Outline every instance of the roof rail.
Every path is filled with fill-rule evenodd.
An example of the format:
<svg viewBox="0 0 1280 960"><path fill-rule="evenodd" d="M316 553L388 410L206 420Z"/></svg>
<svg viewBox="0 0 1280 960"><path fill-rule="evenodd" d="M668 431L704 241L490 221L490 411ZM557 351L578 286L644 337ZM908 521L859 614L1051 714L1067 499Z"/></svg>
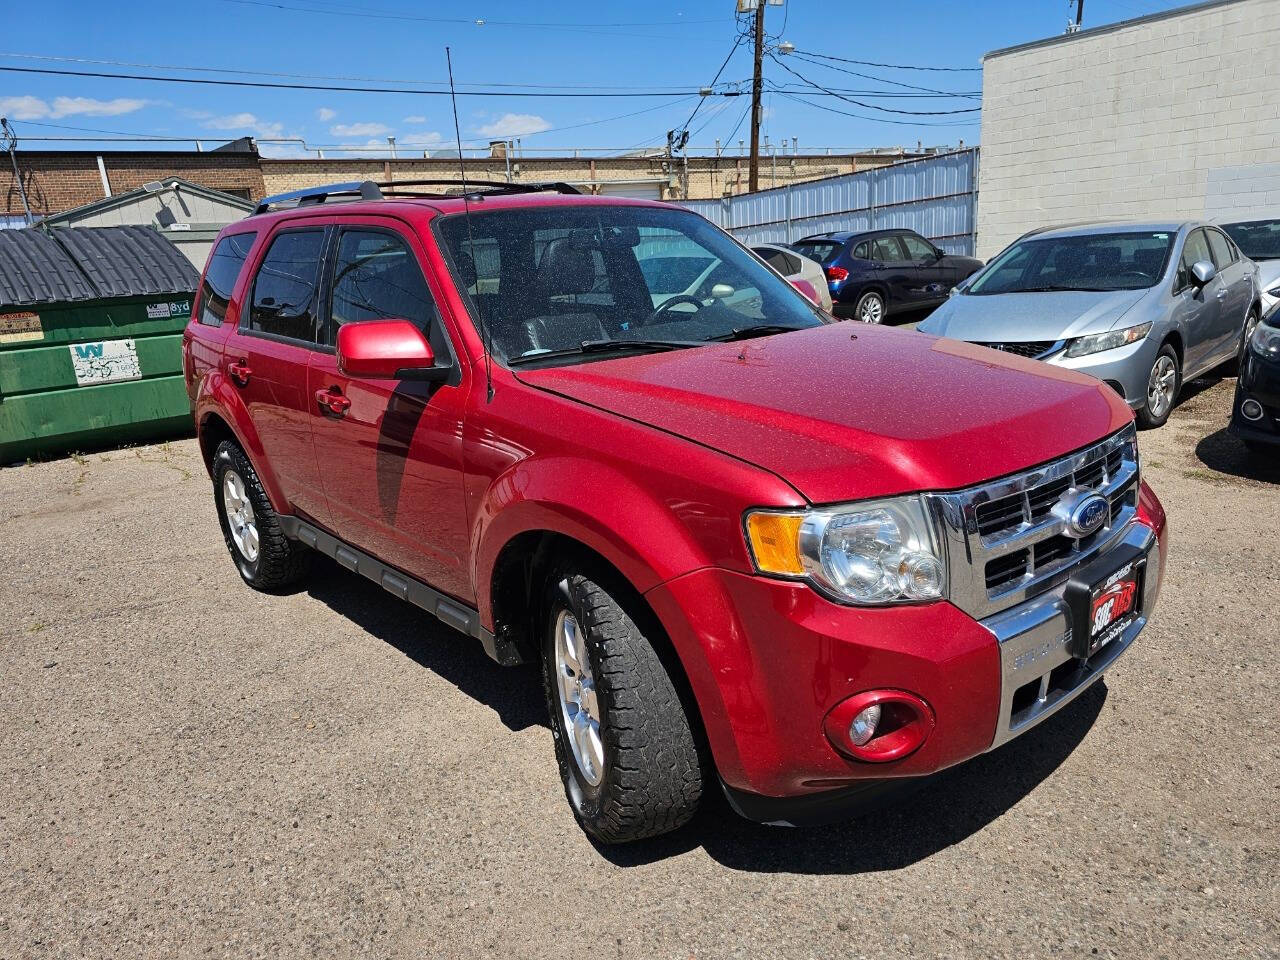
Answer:
<svg viewBox="0 0 1280 960"><path fill-rule="evenodd" d="M376 200L384 198L377 185L371 181L353 181L303 189L265 197L260 201L254 212L255 215L267 212L273 207L294 200L299 206L325 202L330 196L357 196L363 200Z"/></svg>
<svg viewBox="0 0 1280 960"><path fill-rule="evenodd" d="M376 183L372 181L353 181L308 188L265 197L257 205L254 215L266 213L273 207L292 202L299 206L323 203L332 197L349 197L372 201L398 196L443 198L462 194L427 193L404 189L425 186L462 186L460 178L444 179L418 179ZM507 195L551 191L563 194L577 195L582 192L567 182L509 183L504 181L467 180L467 196ZM483 188L476 191L472 187Z"/></svg>

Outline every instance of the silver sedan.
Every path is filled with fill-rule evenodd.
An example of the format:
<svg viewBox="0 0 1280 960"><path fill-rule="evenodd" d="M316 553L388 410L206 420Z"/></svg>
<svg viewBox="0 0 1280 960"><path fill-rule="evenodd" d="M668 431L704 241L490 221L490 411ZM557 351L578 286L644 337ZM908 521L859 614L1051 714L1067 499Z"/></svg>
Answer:
<svg viewBox="0 0 1280 960"><path fill-rule="evenodd" d="M1104 223L1038 230L1021 237L953 291L953 295L919 326L920 331L976 343L1091 374L1123 395L1145 427L1158 427L1167 420L1183 383L1237 356L1261 313L1258 269L1220 228L1199 222L1127 224Z"/></svg>

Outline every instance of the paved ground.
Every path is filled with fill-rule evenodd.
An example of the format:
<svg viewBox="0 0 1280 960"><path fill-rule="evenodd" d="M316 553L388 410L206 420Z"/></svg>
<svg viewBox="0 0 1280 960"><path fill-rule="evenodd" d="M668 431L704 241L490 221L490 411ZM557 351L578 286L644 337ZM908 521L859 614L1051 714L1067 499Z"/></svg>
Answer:
<svg viewBox="0 0 1280 960"><path fill-rule="evenodd" d="M0 470L0 537L6 569L0 623L0 957L517 956L740 957L1280 957L1280 743L1275 644L1280 634L1280 468L1253 467L1224 431L1232 382L1200 383L1164 429L1141 436L1146 471L1169 507L1175 541L1162 604L1148 631L1093 696L1021 740L944 775L903 808L826 829L803 831L748 826L716 805L674 838L614 851L595 848L575 827L561 793L533 673L494 667L478 650L356 577L326 566L307 592L270 598L243 588L225 554L193 441Z"/></svg>

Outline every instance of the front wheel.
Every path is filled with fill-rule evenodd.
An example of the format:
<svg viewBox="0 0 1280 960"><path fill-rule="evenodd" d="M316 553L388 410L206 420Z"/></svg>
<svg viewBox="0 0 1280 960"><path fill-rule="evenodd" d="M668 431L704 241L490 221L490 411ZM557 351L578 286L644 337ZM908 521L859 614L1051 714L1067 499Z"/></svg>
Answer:
<svg viewBox="0 0 1280 960"><path fill-rule="evenodd" d="M1181 382L1180 366L1176 352L1170 344L1164 344L1158 353L1148 377L1145 406L1136 414L1139 423L1145 430L1162 426L1168 419L1180 390Z"/></svg>
<svg viewBox="0 0 1280 960"><path fill-rule="evenodd" d="M606 843L626 842L667 833L686 823L696 813L703 787L702 764L693 728L674 681L651 642L620 602L621 588L606 589L587 570L563 568L548 587L543 655L544 691L550 715L557 761L570 805L586 832Z"/></svg>
<svg viewBox="0 0 1280 960"><path fill-rule="evenodd" d="M855 319L861 322L873 324L879 324L883 322L886 310L885 300L880 293L873 291L868 291L858 299L854 313Z"/></svg>

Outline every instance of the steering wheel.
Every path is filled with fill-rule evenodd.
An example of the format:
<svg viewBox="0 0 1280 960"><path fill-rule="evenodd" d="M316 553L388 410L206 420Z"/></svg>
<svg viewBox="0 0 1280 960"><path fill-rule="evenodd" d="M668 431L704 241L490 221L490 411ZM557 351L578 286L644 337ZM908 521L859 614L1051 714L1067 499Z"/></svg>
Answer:
<svg viewBox="0 0 1280 960"><path fill-rule="evenodd" d="M664 314L672 307L682 304L692 304L695 308L695 312L703 307L702 301L692 295L680 294L671 297L655 308L645 321L645 325L651 325L657 323Z"/></svg>

